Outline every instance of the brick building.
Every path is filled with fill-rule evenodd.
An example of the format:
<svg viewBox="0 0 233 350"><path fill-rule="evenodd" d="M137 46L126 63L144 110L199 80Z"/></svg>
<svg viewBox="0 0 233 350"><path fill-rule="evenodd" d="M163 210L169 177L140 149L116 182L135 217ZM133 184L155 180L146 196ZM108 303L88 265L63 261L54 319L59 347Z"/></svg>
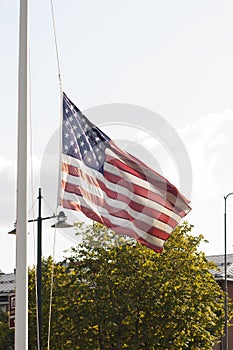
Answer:
<svg viewBox="0 0 233 350"><path fill-rule="evenodd" d="M0 270L0 307L4 312L8 311L9 307L9 296L15 293L15 273L12 273L6 274Z"/></svg>
<svg viewBox="0 0 233 350"><path fill-rule="evenodd" d="M224 291L225 273L224 255L212 255L214 256L209 256L206 258L210 261L213 261L217 266L219 270L220 271L215 271L214 274L215 279L219 284ZM227 279L228 293L229 297L233 302L233 254L228 254L227 257ZM228 327L228 348L229 350L233 349L233 327ZM223 343L222 338L220 342L220 343L216 345L213 349L214 350L223 350ZM233 323L233 320L230 322Z"/></svg>

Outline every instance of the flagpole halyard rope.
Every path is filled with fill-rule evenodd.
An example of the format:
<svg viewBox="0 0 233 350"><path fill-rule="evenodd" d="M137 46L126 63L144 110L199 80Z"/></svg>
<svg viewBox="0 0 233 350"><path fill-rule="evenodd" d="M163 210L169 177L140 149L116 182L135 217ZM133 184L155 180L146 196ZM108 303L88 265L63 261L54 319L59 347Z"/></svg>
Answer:
<svg viewBox="0 0 233 350"><path fill-rule="evenodd" d="M53 0L50 0L51 8L51 14L52 18L53 30L55 46L57 62L58 77L59 81L60 89L62 88L61 71L60 67L60 63L58 51L57 37L56 33L56 29L55 20L54 11Z"/></svg>
<svg viewBox="0 0 233 350"><path fill-rule="evenodd" d="M59 56L58 47L58 46L56 30L55 18L54 9L53 0L50 0L51 8L51 13L53 29L54 39L56 53L57 63L58 78L59 82L60 94L60 128L62 127L62 115L63 91L61 75L60 62ZM59 163L58 188L60 188L60 183L61 165L61 161L60 157L61 153L61 131L60 129L59 145ZM60 199L58 196L57 201L57 206L59 206Z"/></svg>
<svg viewBox="0 0 233 350"><path fill-rule="evenodd" d="M55 18L54 11L53 0L50 0L51 10L52 21L54 38L55 48L56 52L57 66L59 84L60 94L60 129L62 125L62 99L63 93L62 84L61 73L59 55L58 51L58 47L56 31ZM51 349L50 348L51 330L52 305L53 294L54 276L54 259L55 255L56 239L56 227L55 229L53 245L53 258L51 270L50 291L49 311L48 328L47 350ZM59 156L61 153L61 135L59 138ZM59 158L59 173L58 177L59 187L60 185L60 165L61 163ZM57 208L59 204L59 198L57 198Z"/></svg>

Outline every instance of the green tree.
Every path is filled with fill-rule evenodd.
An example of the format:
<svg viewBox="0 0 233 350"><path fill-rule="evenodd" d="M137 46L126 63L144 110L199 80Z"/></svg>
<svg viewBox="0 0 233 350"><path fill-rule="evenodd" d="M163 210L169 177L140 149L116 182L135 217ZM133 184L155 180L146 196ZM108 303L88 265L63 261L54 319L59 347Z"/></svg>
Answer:
<svg viewBox="0 0 233 350"><path fill-rule="evenodd" d="M42 264L42 349L47 349L48 333L48 329L50 305L51 277L53 273L53 296L52 309L54 322L52 322L51 330L53 339L56 339L56 336L59 332L60 326L56 321L60 316L59 312L65 314L65 302L69 292L73 287L69 288L69 284L67 278L67 274L66 267L59 263L55 263L50 256L48 259L43 259ZM28 302L29 306L29 349L34 350L37 346L37 327L36 286L36 274L35 267L29 269L29 298ZM66 341L63 338L61 333L62 342ZM59 347L59 349L63 349L63 347ZM58 349L55 346L54 349Z"/></svg>
<svg viewBox="0 0 233 350"><path fill-rule="evenodd" d="M185 223L175 230L167 242L162 254L156 254L151 250L121 236L117 235L97 223L89 226L77 225L78 233L84 234L83 243L72 249L65 265L55 263L54 270L54 293L52 311L51 349L58 349L103 350L129 349L134 350L154 350L211 349L221 336L224 324L224 294L209 271L215 268L198 249L203 237L191 235L192 226ZM49 286L53 261L49 259L43 262L43 296L44 300L43 313L44 317L43 326L43 347L46 348L47 326L46 316L49 308ZM32 350L35 343L35 315L35 311L31 306L31 338ZM33 277L33 269L29 275ZM231 317L231 303L229 314Z"/></svg>
<svg viewBox="0 0 233 350"><path fill-rule="evenodd" d="M14 345L14 330L10 329L9 330L8 314L6 313L0 308L0 349L9 350L13 349Z"/></svg>

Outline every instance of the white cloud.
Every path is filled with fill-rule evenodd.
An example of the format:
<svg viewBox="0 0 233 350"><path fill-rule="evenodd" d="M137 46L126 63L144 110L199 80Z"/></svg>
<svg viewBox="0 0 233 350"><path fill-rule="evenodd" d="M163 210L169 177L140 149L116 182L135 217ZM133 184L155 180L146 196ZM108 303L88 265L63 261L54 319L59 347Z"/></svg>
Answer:
<svg viewBox="0 0 233 350"><path fill-rule="evenodd" d="M0 194L1 192L0 200L1 220L1 224L5 223L10 214L11 216L15 206L14 203L14 199L16 191L15 180L16 168L16 164L12 160L8 160L1 156L0 157Z"/></svg>
<svg viewBox="0 0 233 350"><path fill-rule="evenodd" d="M221 186L225 171L227 165L224 158L228 155L230 160L231 156L232 145L233 139L232 135L233 125L233 111L227 110L221 114L210 114L202 118L195 123L186 125L180 132L182 138L188 151L191 160L193 171L193 175L194 195L210 196L216 192L217 187ZM216 170L221 169L221 174Z"/></svg>
<svg viewBox="0 0 233 350"><path fill-rule="evenodd" d="M1 156L0 157L0 203L1 223L1 227L7 228L10 230L16 218L16 193L17 181L16 176L17 170L17 166L16 162L12 160L8 160ZM39 173L41 161L37 156L33 156L28 165L28 199L29 201L28 208L30 212L33 203L37 195L36 189L37 189L39 181Z"/></svg>
<svg viewBox="0 0 233 350"><path fill-rule="evenodd" d="M187 218L190 221L197 227L199 233L203 233L210 243L205 249L211 254L216 252L223 253L223 196L233 190L232 152L233 148L233 111L227 110L221 114L217 113L209 114L193 124L188 124L179 132L182 138L189 154L191 160L193 172L193 196L191 205L193 209ZM233 221L229 216L229 227L233 227ZM229 243L229 248L233 244Z"/></svg>
<svg viewBox="0 0 233 350"><path fill-rule="evenodd" d="M8 173L6 174L10 175L14 174L12 172L14 166L14 162L12 160L8 160L1 156L0 157L0 174L3 173Z"/></svg>

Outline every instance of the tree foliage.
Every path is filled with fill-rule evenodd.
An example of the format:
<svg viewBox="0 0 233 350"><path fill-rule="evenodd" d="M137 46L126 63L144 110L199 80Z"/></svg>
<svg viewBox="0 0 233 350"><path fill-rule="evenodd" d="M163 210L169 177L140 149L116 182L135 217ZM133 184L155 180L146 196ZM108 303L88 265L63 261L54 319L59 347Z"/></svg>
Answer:
<svg viewBox="0 0 233 350"><path fill-rule="evenodd" d="M50 349L109 350L126 349L135 350L180 349L199 350L211 349L223 332L224 320L224 295L209 270L215 268L197 248L204 237L191 235L192 226L185 223L175 230L165 245L163 253L157 254L131 240L120 237L97 223L86 227L80 223L77 227L78 232L84 234L84 240L82 244L71 250L70 255L65 264L54 264L51 258L43 261L43 349L47 344L47 336L51 271L54 267L54 279ZM34 269L29 272L30 279L29 320L30 335L29 339L30 349L34 349L36 342L36 326Z"/></svg>
<svg viewBox="0 0 233 350"><path fill-rule="evenodd" d="M13 349L14 343L14 330L10 329L9 328L9 322L8 318L9 318L8 314L6 313L0 308L0 349L8 350Z"/></svg>

